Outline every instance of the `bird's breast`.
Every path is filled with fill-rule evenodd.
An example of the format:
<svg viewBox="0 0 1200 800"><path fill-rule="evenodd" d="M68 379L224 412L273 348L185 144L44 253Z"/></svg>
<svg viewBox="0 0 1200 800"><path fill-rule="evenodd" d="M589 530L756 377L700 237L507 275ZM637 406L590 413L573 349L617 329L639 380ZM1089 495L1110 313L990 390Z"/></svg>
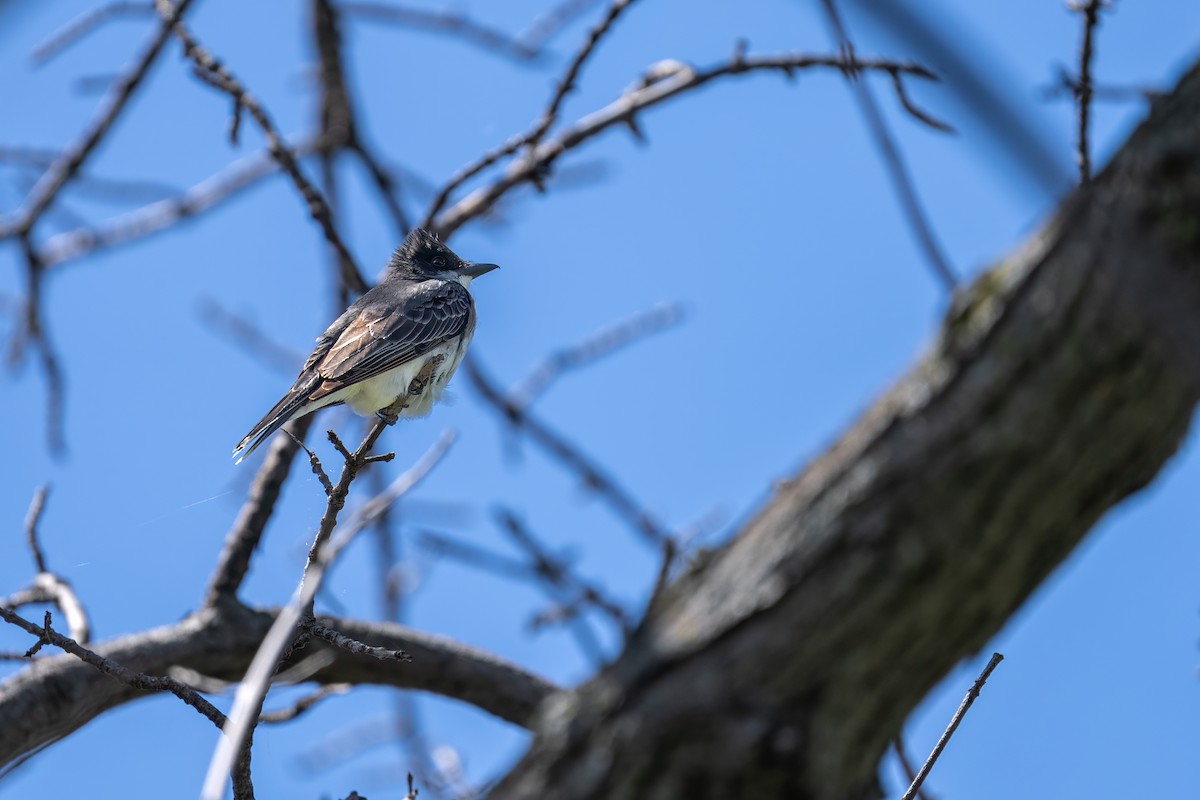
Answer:
<svg viewBox="0 0 1200 800"><path fill-rule="evenodd" d="M439 399L464 356L472 332L468 329L462 336L433 348L422 355L391 370L348 387L344 399L345 403L358 414L368 416L390 406L402 395L409 396L409 405L400 413L400 417L419 417L428 414ZM430 361L438 361L431 373L414 387L414 383ZM410 396L410 388L418 390Z"/></svg>

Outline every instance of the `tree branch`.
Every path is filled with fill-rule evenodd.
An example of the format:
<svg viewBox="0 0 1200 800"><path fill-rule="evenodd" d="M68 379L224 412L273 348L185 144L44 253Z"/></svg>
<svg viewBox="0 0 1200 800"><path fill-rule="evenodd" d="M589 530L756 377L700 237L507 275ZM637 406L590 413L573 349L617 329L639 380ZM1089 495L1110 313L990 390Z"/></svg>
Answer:
<svg viewBox="0 0 1200 800"><path fill-rule="evenodd" d="M1096 180L1065 203L1052 221L1021 250L961 292L931 351L824 455L785 485L731 543L668 587L617 662L564 703L547 705L530 752L489 796L495 798L729 797L753 786L817 800L873 796L878 760L910 711L949 669L984 645L1109 509L1151 481L1183 442L1200 396L1200 169L1200 65L1195 65Z"/></svg>
<svg viewBox="0 0 1200 800"><path fill-rule="evenodd" d="M197 77L229 95L234 100L234 125L230 136L236 140L237 123L242 110L248 111L267 139L270 153L289 176L305 203L310 216L320 227L326 239L339 255L343 279L348 287L359 293L365 292L369 287L356 262L335 226L329 206L320 193L304 175L293 153L289 150L268 114L261 104L212 53L200 45L194 36L180 23L175 22L169 27L183 46L185 56L195 63ZM155 8L164 19L179 16L171 0L155 0Z"/></svg>
<svg viewBox="0 0 1200 800"><path fill-rule="evenodd" d="M165 230L217 207L280 171L279 166L268 149L238 160L175 196L162 199L112 217L97 224L77 228L50 236L38 249L46 268L50 268L91 254L100 250L127 244ZM320 144L320 139L304 139L291 148L298 160L315 152Z"/></svg>
<svg viewBox="0 0 1200 800"><path fill-rule="evenodd" d="M979 695L982 688L991 674L1003 659L1003 655L995 652L982 672L970 689L919 772L913 778L910 786L903 796L901 800L912 800L919 797L922 785L967 712ZM901 754L901 759L906 758ZM899 747L896 752L900 753Z"/></svg>
<svg viewBox="0 0 1200 800"><path fill-rule="evenodd" d="M289 435L274 437L269 444L263 463L253 480L247 499L225 541L223 549L206 593L204 605L214 605L223 598L235 597L249 569L251 558L271 518L296 454L316 415L308 415L287 423L283 430Z"/></svg>
<svg viewBox="0 0 1200 800"><path fill-rule="evenodd" d="M300 663L311 651L329 651L332 660L307 678L322 685L345 683L385 685L427 691L466 702L513 724L529 726L536 708L545 698L561 690L549 682L499 658L447 639L393 624L324 618L324 622L358 641L411 654L412 662L398 664L351 654L315 641L286 665ZM7 764L77 730L103 712L147 695L127 684L117 682L72 656L56 656L38 660L0 684L0 765ZM249 609L228 600L218 606L205 608L174 625L119 638L96 646L95 653L147 675L164 674L175 665L228 681L240 681L278 612Z"/></svg>
<svg viewBox="0 0 1200 800"><path fill-rule="evenodd" d="M27 235L41 216L54 201L58 194L78 173L121 114L157 59L171 34L172 27L180 20L192 0L181 0L165 10L157 33L131 70L121 77L110 94L103 110L91 127L77 143L70 148L50 167L33 188L13 222L0 228L0 240L16 235Z"/></svg>
<svg viewBox="0 0 1200 800"><path fill-rule="evenodd" d="M798 71L820 68L842 71L853 69L860 72L883 72L890 75L907 75L934 80L933 74L916 64L892 61L857 59L850 63L839 57L798 55L746 56L739 53L729 60L704 69L697 69L678 62L667 62L656 65L642 84L628 91L608 106L585 117L510 164L503 175L471 193L440 214L428 226L447 238L465 223L487 212L513 188L527 182L542 180L558 158L615 125L629 126L636 131L636 117L640 112L722 78L767 71L779 72L791 78ZM504 145L488 165L520 148ZM466 181L460 176L451 181Z"/></svg>
<svg viewBox="0 0 1200 800"><path fill-rule="evenodd" d="M387 424L381 417L375 421L355 452L346 461L341 478L330 495L326 511L314 540L300 584L289 603L279 613L251 662L236 696L223 737L218 743L211 760L201 797L220 798L222 777L233 763L236 754L249 737L257 721L271 678L275 673L285 652L293 650L294 632L302 620L312 616L314 600L330 567L349 543L381 513L416 485L443 457L455 438L452 432L445 433L421 459L392 483L385 492L370 501L350 520L335 528L337 517L353 479L366 463L369 452ZM406 407L413 393L411 386L410 391L380 413L395 416ZM437 364L431 360L412 383L425 382ZM331 438L337 443L337 437L331 432Z"/></svg>
<svg viewBox="0 0 1200 800"><path fill-rule="evenodd" d="M1101 12L1109 6L1108 0L1088 0L1081 2L1068 4L1071 10L1081 14L1084 20L1082 39L1080 50L1078 80L1074 83L1075 95L1078 107L1077 144L1077 158L1081 182L1086 183L1092 179L1092 169L1089 140L1091 107L1093 96L1092 64L1094 53L1094 44L1095 32L1098 26Z"/></svg>

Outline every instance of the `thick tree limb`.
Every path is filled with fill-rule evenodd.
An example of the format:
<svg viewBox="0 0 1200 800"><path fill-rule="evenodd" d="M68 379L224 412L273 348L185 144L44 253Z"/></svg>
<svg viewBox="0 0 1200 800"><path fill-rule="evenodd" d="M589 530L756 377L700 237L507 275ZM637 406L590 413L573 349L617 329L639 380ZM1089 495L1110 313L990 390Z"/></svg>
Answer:
<svg viewBox="0 0 1200 800"><path fill-rule="evenodd" d="M850 798L875 796L877 761L909 712L949 669L982 646L1110 508L1151 481L1184 440L1200 392L1200 64L1182 81L1092 185L1076 194L1028 245L961 293L932 350L828 452L786 485L730 545L669 587L617 662L578 693L546 704L530 753L490 795L494 798L773 797Z"/></svg>
<svg viewBox="0 0 1200 800"><path fill-rule="evenodd" d="M378 684L427 691L462 700L517 725L528 725L536 706L559 687L502 660L452 641L393 624L322 618L322 622L357 640L411 654L412 662L390 663L328 647L335 658L309 679L318 683ZM115 681L75 657L66 655L41 659L0 685L0 766L9 763L84 726L101 713L147 694ZM229 601L208 607L174 625L124 637L93 647L98 654L142 674L163 675L174 665L228 681L240 680L276 615L273 611L252 610ZM315 641L293 658L296 663L327 646Z"/></svg>

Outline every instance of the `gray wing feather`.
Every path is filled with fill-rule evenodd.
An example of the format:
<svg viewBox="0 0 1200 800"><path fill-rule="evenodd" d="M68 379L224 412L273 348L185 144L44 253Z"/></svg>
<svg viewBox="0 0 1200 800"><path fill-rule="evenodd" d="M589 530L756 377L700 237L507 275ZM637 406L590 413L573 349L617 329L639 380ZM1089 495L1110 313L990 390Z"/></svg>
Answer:
<svg viewBox="0 0 1200 800"><path fill-rule="evenodd" d="M364 295L322 334L292 388L254 427L234 450L245 458L276 430L308 405L346 386L363 381L399 366L463 332L469 326L473 303L465 287L456 282L431 283L417 287L398 307L392 298L376 293L382 286Z"/></svg>
<svg viewBox="0 0 1200 800"><path fill-rule="evenodd" d="M400 308L364 308L340 333L321 358L313 365L321 379L320 385L308 396L315 401L343 387L366 380L400 366L463 332L469 324L472 308L471 296L460 283L443 283L412 298Z"/></svg>

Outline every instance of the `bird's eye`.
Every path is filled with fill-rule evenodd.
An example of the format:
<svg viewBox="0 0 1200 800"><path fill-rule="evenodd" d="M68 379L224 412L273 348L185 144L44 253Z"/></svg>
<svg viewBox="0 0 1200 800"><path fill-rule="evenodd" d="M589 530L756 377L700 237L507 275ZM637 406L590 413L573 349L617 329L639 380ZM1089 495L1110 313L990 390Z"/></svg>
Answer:
<svg viewBox="0 0 1200 800"><path fill-rule="evenodd" d="M447 264L445 257L439 255L434 257L431 261L432 265L439 268L444 268Z"/></svg>

